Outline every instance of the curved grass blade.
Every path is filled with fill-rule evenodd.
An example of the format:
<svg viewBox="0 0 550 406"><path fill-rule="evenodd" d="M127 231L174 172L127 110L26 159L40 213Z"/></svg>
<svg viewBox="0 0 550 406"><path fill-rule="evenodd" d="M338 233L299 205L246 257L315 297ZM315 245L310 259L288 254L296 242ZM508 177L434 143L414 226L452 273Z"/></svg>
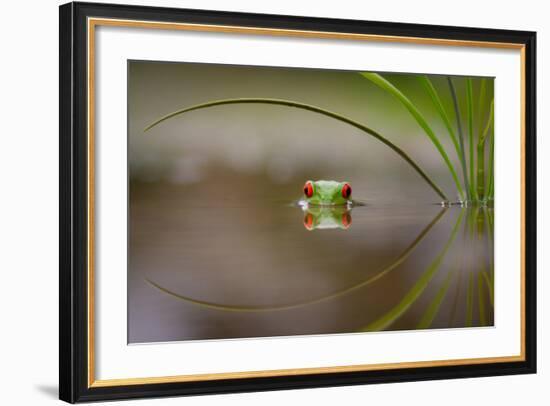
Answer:
<svg viewBox="0 0 550 406"><path fill-rule="evenodd" d="M478 133L477 156L477 167L476 171L477 177L476 181L478 198L483 200L485 193L485 144L481 141L484 133L484 120L486 113L487 84L485 78L480 78L480 86L478 108L477 127Z"/></svg>
<svg viewBox="0 0 550 406"><path fill-rule="evenodd" d="M361 282L336 292L306 301L299 302L275 306L239 306L229 305L196 299L176 293L146 278L145 281L154 287L169 295L181 300L205 307L219 310L239 312L261 312L287 310L315 304L335 299L367 286L371 284L385 276L404 262L411 254L448 209L444 208L438 214L421 232L413 241L399 256L396 260L373 276Z"/></svg>
<svg viewBox="0 0 550 406"><path fill-rule="evenodd" d="M489 153L489 159L487 175L488 186L487 189L487 199L494 199L494 133L490 136Z"/></svg>
<svg viewBox="0 0 550 406"><path fill-rule="evenodd" d="M477 179L476 183L478 199L482 199L485 194L485 143L478 143L477 148L477 169L476 171L477 175Z"/></svg>
<svg viewBox="0 0 550 406"><path fill-rule="evenodd" d="M490 136L489 151L489 159L487 173L487 191L485 194L486 199L493 197L493 187L494 181L493 177L494 171L494 124L494 99L491 103L489 120L485 129L484 134L484 143L486 138ZM488 130L492 129L492 131Z"/></svg>
<svg viewBox="0 0 550 406"><path fill-rule="evenodd" d="M487 88L487 78L481 78L480 80L479 103L477 123L478 123L478 129L479 137L481 137L482 129L483 131L483 126L484 118L486 114L486 110Z"/></svg>
<svg viewBox="0 0 550 406"><path fill-rule="evenodd" d="M478 134L478 139L481 139L485 125L484 125L487 108L486 104L487 102L487 82L486 78L480 78L480 88L479 95L477 124Z"/></svg>
<svg viewBox="0 0 550 406"><path fill-rule="evenodd" d="M466 166L465 151L464 136L462 128L462 121L457 97L455 88L451 77L447 77L448 84L451 92L457 125L461 154L460 159L463 172L463 176L465 181L465 186L468 199L469 201L472 198L470 184L467 173Z"/></svg>
<svg viewBox="0 0 550 406"><path fill-rule="evenodd" d="M468 135L469 153L469 181L471 190L470 191L473 200L478 201L477 190L475 185L474 170L474 146L473 111L473 87L471 78L466 78L467 108Z"/></svg>
<svg viewBox="0 0 550 406"><path fill-rule="evenodd" d="M428 307L426 311L419 322L416 327L418 329L424 329L429 328L432 324L435 317L436 317L445 298L450 285L451 280L454 275L454 271L448 274L440 289L438 291L435 297Z"/></svg>
<svg viewBox="0 0 550 406"><path fill-rule="evenodd" d="M400 101L406 108L424 131L436 148L447 166L452 176L461 199L464 199L464 192L453 165L450 160L444 148L424 117L414 105L403 93L387 80L377 73L366 72L362 72L361 75L370 80L377 85L390 93Z"/></svg>
<svg viewBox="0 0 550 406"><path fill-rule="evenodd" d="M429 95L441 118L448 132L455 149L457 156L460 160L461 155L460 148L457 137L454 131L449 117L434 86L427 76L419 76L418 78L420 82L424 87Z"/></svg>
<svg viewBox="0 0 550 406"><path fill-rule="evenodd" d="M477 193L479 198L485 197L486 193L485 188L485 142L487 138L490 129L492 125L494 115L493 108L494 104L491 102L490 108L489 117L485 127L480 134L477 149Z"/></svg>
<svg viewBox="0 0 550 406"><path fill-rule="evenodd" d="M288 100L261 98L239 98L231 99L217 100L192 106L175 111L164 116L158 119L146 127L143 131L147 131L164 121L181 114L188 112L216 106L234 104L266 104L279 105L307 110L324 115L348 124L370 135L390 148L409 164L444 201L449 200L443 192L421 168L401 149L377 132L362 124L356 121L336 113L311 105Z"/></svg>
<svg viewBox="0 0 550 406"><path fill-rule="evenodd" d="M479 143L481 144L485 143L485 141L489 133L489 131L492 127L493 122L494 118L494 101L492 101L490 106L489 115L487 122L482 132L481 133Z"/></svg>
<svg viewBox="0 0 550 406"><path fill-rule="evenodd" d="M365 327L358 330L363 332L384 330L392 324L404 314L416 301L424 291L430 282L437 273L449 249L454 241L461 224L464 213L464 209L462 209L455 223L448 240L442 249L411 289L397 305L388 312L378 319L374 321Z"/></svg>

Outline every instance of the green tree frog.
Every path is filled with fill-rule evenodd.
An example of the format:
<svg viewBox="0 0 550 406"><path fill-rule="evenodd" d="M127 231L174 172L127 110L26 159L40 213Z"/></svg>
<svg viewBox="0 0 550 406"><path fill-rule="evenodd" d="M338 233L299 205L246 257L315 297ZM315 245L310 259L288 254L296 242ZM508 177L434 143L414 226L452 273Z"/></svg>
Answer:
<svg viewBox="0 0 550 406"><path fill-rule="evenodd" d="M300 201L300 205L305 214L304 221L304 226L307 230L324 229L348 229L351 224L351 209L353 205L351 198L352 189L348 182L342 182L321 180L317 181L308 180L305 184L303 189L305 198Z"/></svg>

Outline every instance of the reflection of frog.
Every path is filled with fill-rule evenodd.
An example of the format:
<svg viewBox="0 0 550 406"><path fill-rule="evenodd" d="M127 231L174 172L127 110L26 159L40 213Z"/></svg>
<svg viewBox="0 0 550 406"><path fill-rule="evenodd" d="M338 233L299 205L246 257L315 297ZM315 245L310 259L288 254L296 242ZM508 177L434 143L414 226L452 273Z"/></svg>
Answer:
<svg viewBox="0 0 550 406"><path fill-rule="evenodd" d="M351 225L352 220L351 215L351 209L348 205L328 206L313 205L309 206L303 206L302 208L305 214L304 221L304 226L306 229L311 231L317 229L348 229Z"/></svg>
<svg viewBox="0 0 550 406"><path fill-rule="evenodd" d="M353 204L351 197L351 185L347 182L325 181L326 180L314 181L309 180L304 184L304 192L305 198L300 203L305 214L304 221L304 225L308 230L321 229L336 229L334 228L346 229L350 227L351 223L351 208Z"/></svg>

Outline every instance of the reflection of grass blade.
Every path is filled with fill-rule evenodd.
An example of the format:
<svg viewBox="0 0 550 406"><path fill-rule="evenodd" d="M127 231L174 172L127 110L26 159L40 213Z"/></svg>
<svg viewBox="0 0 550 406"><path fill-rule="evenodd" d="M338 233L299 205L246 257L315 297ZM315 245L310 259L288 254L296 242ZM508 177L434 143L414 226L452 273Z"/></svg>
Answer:
<svg viewBox="0 0 550 406"><path fill-rule="evenodd" d="M458 306L458 302L460 297L462 281L463 273L461 269L459 269L458 275L457 286L454 297L449 320L449 327L453 327L455 324L457 310Z"/></svg>
<svg viewBox="0 0 550 406"><path fill-rule="evenodd" d="M493 299L494 291L494 278L495 274L494 269L495 268L494 263L495 247L493 243L493 226L490 221L489 211L485 209L485 224L487 224L487 237L489 248L491 254L489 257L489 272L487 275L487 286L489 289L489 295L491 300L491 304L495 303Z"/></svg>
<svg viewBox="0 0 550 406"><path fill-rule="evenodd" d="M180 295L154 282L149 279L145 279L145 281L154 287L165 293L169 295L187 302L202 306L203 307L219 310L227 310L244 312L251 311L255 311L258 309L253 306L227 306L206 301L191 298L186 296Z"/></svg>
<svg viewBox="0 0 550 406"><path fill-rule="evenodd" d="M488 246L488 250L491 254L489 257L489 274L490 278L488 278L488 283L490 291L491 301L492 305L494 302L494 268L494 252L493 229L493 225L490 219L492 218L490 209L485 209L484 213L485 217L485 223L487 228Z"/></svg>
<svg viewBox="0 0 550 406"><path fill-rule="evenodd" d="M437 293L435 297L428 307L426 311L417 326L417 329L423 329L428 328L431 326L434 319L436 317L445 298L451 282L454 272L449 272L443 284Z"/></svg>
<svg viewBox="0 0 550 406"><path fill-rule="evenodd" d="M454 131L449 117L434 86L427 76L418 76L419 80L426 90L430 96L432 101L438 112L448 132L455 149L457 156L460 160L461 155L460 148L457 137Z"/></svg>
<svg viewBox="0 0 550 406"><path fill-rule="evenodd" d="M469 160L469 173L470 193L473 200L478 200L477 195L477 191L475 186L474 169L474 141L473 118L473 89L472 82L471 78L467 78L466 81L467 99L466 97L467 105L467 118L468 126Z"/></svg>
<svg viewBox="0 0 550 406"><path fill-rule="evenodd" d="M473 313L474 285L472 273L471 271L468 276L468 289L467 293L466 312L466 321L465 323L466 327L472 327Z"/></svg>
<svg viewBox="0 0 550 406"><path fill-rule="evenodd" d="M488 273L485 271L483 271L482 274L483 277L487 286L487 287L489 294L490 302L491 306L494 306L494 289L493 284L490 279Z"/></svg>
<svg viewBox="0 0 550 406"><path fill-rule="evenodd" d="M143 131L147 131L164 121L181 114L188 112L216 106L232 104L268 104L279 105L307 110L324 115L348 124L370 135L390 148L409 164L433 189L441 198L447 201L448 199L442 191L420 167L401 149L377 132L362 124L356 121L336 113L311 105L287 100L263 98L238 98L234 99L217 100L184 108L168 114L158 119L146 127Z"/></svg>
<svg viewBox="0 0 550 406"><path fill-rule="evenodd" d="M462 242L460 248L459 255L458 276L457 287L450 317L450 326L454 325L456 318L456 314L460 297L462 282L464 271L464 249L466 245L467 239L467 222L464 222L462 233Z"/></svg>
<svg viewBox="0 0 550 406"><path fill-rule="evenodd" d="M494 254L493 235L493 231L492 226L489 219L489 209L485 207L484 214L484 222L487 232L487 240L486 250L490 253L489 258L489 272L484 271L483 276L486 282L489 293L490 301L491 306L494 306L494 282L493 278L494 274L493 258Z"/></svg>
<svg viewBox="0 0 550 406"><path fill-rule="evenodd" d="M464 212L464 210L461 210L447 242L434 260L428 267L411 289L397 305L381 317L360 330L361 331L379 331L388 327L392 324L408 310L416 301L424 291L439 269L447 253L453 242L460 227Z"/></svg>
<svg viewBox="0 0 550 406"><path fill-rule="evenodd" d="M145 279L149 284L165 293L178 299L198 305L218 310L241 312L261 312L287 310L310 305L316 304L337 298L369 285L383 277L396 268L406 260L448 209L441 210L435 218L430 222L407 248L401 253L397 259L384 269L373 276L359 283L331 294L322 296L311 300L275 306L241 306L227 305L206 301L196 299L176 293L148 279Z"/></svg>
<svg viewBox="0 0 550 406"><path fill-rule="evenodd" d="M465 180L465 186L469 201L471 198L470 190L470 185L467 174L466 169L465 148L464 139L464 135L462 129L462 121L455 88L451 77L447 77L448 84L451 92L457 125L461 154L460 159L463 172L463 176Z"/></svg>
<svg viewBox="0 0 550 406"><path fill-rule="evenodd" d="M468 238L470 249L470 257L475 259L477 245L475 242L475 231L478 208L479 207L475 207L469 210L467 220L468 230L467 230L469 238ZM471 327L473 320L474 298L474 284L473 271L470 269L470 272L468 274L468 282L466 306L466 327ZM470 268L471 268L472 264L470 262Z"/></svg>
<svg viewBox="0 0 550 406"><path fill-rule="evenodd" d="M478 273L478 294L479 310L479 314L480 326L484 326L487 324L485 312L485 302L483 293L483 278L481 273Z"/></svg>
<svg viewBox="0 0 550 406"><path fill-rule="evenodd" d="M485 208L484 213L484 219L486 226L487 230L488 242L490 246L489 249L492 250L494 249L493 244L493 225L491 221L491 210L493 209Z"/></svg>
<svg viewBox="0 0 550 406"><path fill-rule="evenodd" d="M458 191L462 200L464 195L462 187L455 170L444 148L424 117L411 101L400 91L392 84L380 75L375 73L367 72L362 72L361 75L370 80L377 85L390 93L402 103L421 127L432 142L442 157L450 172L456 185Z"/></svg>
<svg viewBox="0 0 550 406"><path fill-rule="evenodd" d="M484 256L481 260L480 270L478 273L478 289L480 320L480 325L486 325L485 310L485 305L483 293L483 282L485 279L489 293L491 306L493 306L493 288L492 284L489 280L489 277L486 271L486 262ZM477 213L478 220L477 218L478 229L477 236L479 246L483 246L483 249L487 251L491 251L491 232L487 214L488 210L487 208L480 208L482 209L475 208L481 211ZM490 254L489 259L489 267L491 267L492 258ZM487 233L487 238L485 238L485 230Z"/></svg>

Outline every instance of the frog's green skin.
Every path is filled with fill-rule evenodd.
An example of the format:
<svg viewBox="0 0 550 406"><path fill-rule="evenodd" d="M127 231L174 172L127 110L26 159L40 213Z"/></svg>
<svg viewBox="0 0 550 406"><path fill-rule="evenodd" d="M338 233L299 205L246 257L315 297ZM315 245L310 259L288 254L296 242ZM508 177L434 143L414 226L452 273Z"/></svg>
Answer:
<svg viewBox="0 0 550 406"><path fill-rule="evenodd" d="M304 219L304 227L310 231L318 229L348 229L351 225L351 209L346 206L339 205L341 206L310 206L303 209L305 214Z"/></svg>
<svg viewBox="0 0 550 406"><path fill-rule="evenodd" d="M324 180L314 181L309 180L313 186L313 193L311 197L304 196L304 201L308 203L308 206L315 205L325 206L346 205L350 205L353 203L351 199L344 198L342 194L342 189L347 182L328 181Z"/></svg>

